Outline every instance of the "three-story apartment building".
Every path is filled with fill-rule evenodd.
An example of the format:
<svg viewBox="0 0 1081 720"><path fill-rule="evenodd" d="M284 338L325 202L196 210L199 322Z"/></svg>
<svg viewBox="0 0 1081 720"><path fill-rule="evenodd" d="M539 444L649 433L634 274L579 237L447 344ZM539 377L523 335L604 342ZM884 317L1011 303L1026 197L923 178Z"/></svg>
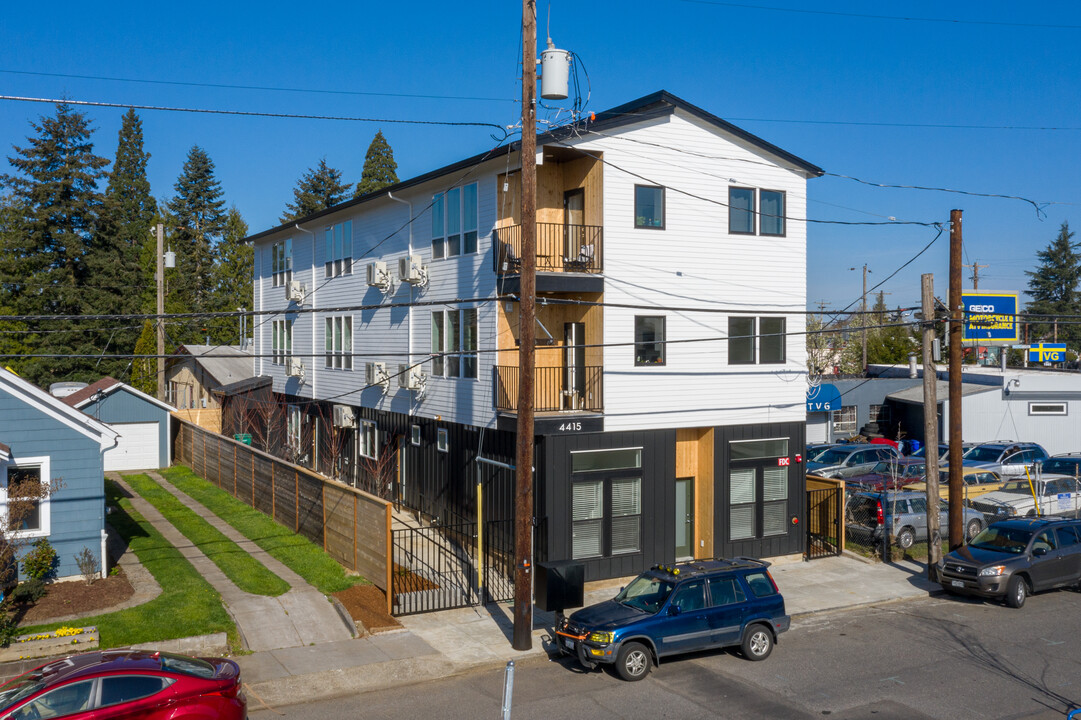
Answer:
<svg viewBox="0 0 1081 720"><path fill-rule="evenodd" d="M537 165L536 536L538 560L582 560L589 579L632 574L655 563L725 555L773 556L802 551L805 484L798 458L805 438L806 181L821 169L666 92L659 92L538 137ZM442 522L511 519L512 474L477 457L513 464L518 383L518 302L521 249L520 153L516 144L501 147L251 237L255 249L255 308L268 313L255 326L256 373L269 376L286 412L285 439L295 459L404 503Z"/></svg>

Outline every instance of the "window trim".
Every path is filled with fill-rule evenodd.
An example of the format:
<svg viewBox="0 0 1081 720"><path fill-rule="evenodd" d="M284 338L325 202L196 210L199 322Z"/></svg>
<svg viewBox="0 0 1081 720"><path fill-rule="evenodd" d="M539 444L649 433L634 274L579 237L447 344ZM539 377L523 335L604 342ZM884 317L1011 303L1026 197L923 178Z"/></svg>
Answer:
<svg viewBox="0 0 1081 720"><path fill-rule="evenodd" d="M634 364L635 367L661 367L666 366L667 357L666 350L667 344L666 339L667 335L666 320L666 315L634 315L634 334L635 338L634 347L634 353L635 357ZM639 343L638 336L639 329L638 324L640 320L656 320L660 319L660 339L648 343L644 342ZM642 360L638 350L640 345L652 345L655 347L659 346L659 361L655 362L646 362Z"/></svg>
<svg viewBox="0 0 1081 720"><path fill-rule="evenodd" d="M737 185L729 185L728 210L728 235L734 235L753 236L758 234L758 201L757 188ZM751 199L751 207L746 212L749 212L751 221L751 230L733 230L733 212L732 190L745 190L750 191ZM744 212L740 207L740 212Z"/></svg>
<svg viewBox="0 0 1081 720"><path fill-rule="evenodd" d="M1028 404L1028 416L1068 416L1068 402L1064 401L1055 402L1039 401L1030 401ZM1054 406L1061 406L1061 412L1057 411L1046 411L1036 410L1037 407L1052 407Z"/></svg>
<svg viewBox="0 0 1081 720"><path fill-rule="evenodd" d="M432 204L432 217L431 256L433 261L480 254L479 229L480 224L479 211L479 187L477 182L451 187L444 191L433 195ZM458 229L452 233L448 231L448 223L451 215L449 211L448 194L457 191L458 205L457 211ZM458 252L451 254L449 238L458 237ZM436 234L436 211L437 207L441 217L441 234ZM472 194L472 213L467 213L467 196ZM471 251L466 251L469 234L474 236L470 242L475 246ZM475 224L470 228L465 224L470 216Z"/></svg>
<svg viewBox="0 0 1081 720"><path fill-rule="evenodd" d="M445 453L449 452L449 441L448 430L445 428L438 428L437 433L437 451Z"/></svg>
<svg viewBox="0 0 1081 720"><path fill-rule="evenodd" d="M299 453L301 447L303 436L303 423L302 416L299 405L293 404L286 405L286 439L287 447L295 452Z"/></svg>
<svg viewBox="0 0 1081 720"><path fill-rule="evenodd" d="M667 225L666 187L661 185L643 184L638 183L634 185L633 208L633 227L636 229L665 230ZM660 207L661 225L651 225L639 224L638 205L638 197L637 193L639 188L652 189L657 189L661 191L660 196Z"/></svg>
<svg viewBox="0 0 1081 720"><path fill-rule="evenodd" d="M420 446L422 441L421 430L421 426L417 424L411 424L411 444L414 446Z"/></svg>
<svg viewBox="0 0 1081 720"><path fill-rule="evenodd" d="M854 434L858 428L858 409L856 405L851 405L843 406L831 411L830 424L830 429L833 434L845 433ZM838 429L838 420L834 415L845 412L850 409L853 415L852 422L852 431L847 431Z"/></svg>
<svg viewBox="0 0 1081 720"><path fill-rule="evenodd" d="M292 358L292 322L286 319L272 321L272 365L278 365L285 366L289 364Z"/></svg>
<svg viewBox="0 0 1081 720"><path fill-rule="evenodd" d="M783 365L787 363L787 317L783 315L768 315L758 317L756 326L755 341L757 352L756 356L757 364L768 365ZM773 340L778 334L773 332L765 333L762 326L764 320L779 320L781 325L780 337L776 339L780 341L780 359L765 359L762 344L764 336L769 336Z"/></svg>
<svg viewBox="0 0 1081 720"><path fill-rule="evenodd" d="M272 287L284 287L292 280L293 271L292 256L292 245L291 238L287 238L271 245L271 271ZM281 258L279 258L279 248L281 248Z"/></svg>
<svg viewBox="0 0 1081 720"><path fill-rule="evenodd" d="M766 237L787 237L787 192L783 190L778 190L763 188L758 188L758 194L759 198L758 223L759 235ZM762 219L761 214L762 200L761 193L771 193L778 194L781 199L781 214L775 218L780 222L781 231L778 233L766 232L762 229Z"/></svg>
<svg viewBox="0 0 1081 720"><path fill-rule="evenodd" d="M754 316L730 315L728 319L728 345L727 349L728 355L728 365L757 365L759 360L758 355L757 339L758 335L758 318ZM748 360L733 360L732 345L733 341L749 341L751 349L751 358ZM751 330L750 335L738 335L733 337L732 320L749 320L751 323Z"/></svg>
<svg viewBox="0 0 1081 720"><path fill-rule="evenodd" d="M364 458L371 460L378 460L379 454L378 422L372 420L360 419L358 423L357 444L357 448L358 456Z"/></svg>
<svg viewBox="0 0 1081 720"><path fill-rule="evenodd" d="M353 245L352 220L348 219L341 222L325 226L324 233L324 278L331 278L352 275L353 257L352 253ZM340 230L340 238L334 236ZM348 253L345 251L348 245Z"/></svg>
<svg viewBox="0 0 1081 720"><path fill-rule="evenodd" d="M324 356L326 369L352 371L353 367L353 315L329 315L324 317ZM348 336L346 331L348 325Z"/></svg>
<svg viewBox="0 0 1081 720"><path fill-rule="evenodd" d="M616 472L606 471L608 474L576 474L571 483L569 523L567 529L570 552L574 560L591 560L622 557L642 553L644 545L643 527L644 485L641 468L634 468L637 472ZM574 484L596 484L601 486L601 507L599 516L574 521ZM596 524L600 524L598 553L587 555L574 555L574 533L576 525ZM614 485L618 482L635 482L637 492L637 513L624 513L618 515L614 513ZM615 550L613 544L614 521L633 517L637 522L637 544L635 548Z"/></svg>
<svg viewBox="0 0 1081 720"><path fill-rule="evenodd" d="M479 381L480 370L479 365L479 310L475 307L464 307L451 310L445 309L431 312L431 377L456 380ZM466 341L470 336L469 329L466 320L471 314L473 321L473 349L465 349ZM457 331L453 348L448 347L448 329L453 326ZM436 347L436 326L440 326L439 341L440 347ZM451 321L456 316L457 322ZM437 323L437 317L442 320ZM451 373L452 367L456 371Z"/></svg>
<svg viewBox="0 0 1081 720"><path fill-rule="evenodd" d="M39 471L41 483L51 485L50 456L34 456L36 457L13 458L4 464L3 484L0 488L0 511L6 520L7 514L8 488L8 473L11 468L22 469L30 469L36 467ZM39 501L39 527L35 530L8 530L9 535L15 539L48 537L51 533L51 492Z"/></svg>

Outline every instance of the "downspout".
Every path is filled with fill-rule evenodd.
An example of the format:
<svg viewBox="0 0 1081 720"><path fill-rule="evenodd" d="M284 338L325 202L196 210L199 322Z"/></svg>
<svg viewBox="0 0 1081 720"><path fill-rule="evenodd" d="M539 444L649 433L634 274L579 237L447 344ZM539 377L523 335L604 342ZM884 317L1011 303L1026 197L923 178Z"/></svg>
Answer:
<svg viewBox="0 0 1081 720"><path fill-rule="evenodd" d="M294 227L298 230L309 234L313 237L312 255L310 300L313 311L311 314L311 341L312 351L310 363L311 363L310 381L312 399L316 401L316 359L318 356L316 353L316 323L317 319L314 310L316 306L316 285L315 281L316 275L316 234L312 231L306 230L300 227L298 223L294 223Z"/></svg>
<svg viewBox="0 0 1081 720"><path fill-rule="evenodd" d="M412 365L413 347L413 334L412 330L414 291L414 285L411 283L404 283L409 285L409 304L407 310L407 365ZM391 200L406 205L409 209L409 220L408 247L407 254L413 255L413 222L414 218L412 201L408 201L394 197L392 193L388 190L387 197ZM409 415L415 415L415 402L410 402Z"/></svg>

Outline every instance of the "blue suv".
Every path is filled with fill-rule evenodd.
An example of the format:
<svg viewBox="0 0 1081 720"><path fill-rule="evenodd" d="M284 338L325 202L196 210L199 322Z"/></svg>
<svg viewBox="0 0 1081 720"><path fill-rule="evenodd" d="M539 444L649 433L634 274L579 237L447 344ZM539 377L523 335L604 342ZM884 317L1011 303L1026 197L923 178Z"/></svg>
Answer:
<svg viewBox="0 0 1081 720"><path fill-rule="evenodd" d="M580 610L560 621L556 629L556 638L561 653L574 653L584 667L592 668L602 663L612 664L625 681L641 680L663 656L738 645L748 660L763 660L769 656L779 634L789 629L791 619L785 612L784 600L768 570L769 562L740 557L729 560L720 559L691 561L671 566L657 566L638 576L613 599Z"/></svg>

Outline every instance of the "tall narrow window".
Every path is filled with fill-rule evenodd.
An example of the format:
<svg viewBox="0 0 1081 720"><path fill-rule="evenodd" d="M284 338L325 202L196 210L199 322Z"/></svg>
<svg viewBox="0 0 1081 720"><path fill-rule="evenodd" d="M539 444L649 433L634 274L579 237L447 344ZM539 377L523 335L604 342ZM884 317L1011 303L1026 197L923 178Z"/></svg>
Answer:
<svg viewBox="0 0 1081 720"><path fill-rule="evenodd" d="M756 536L755 516L756 492L756 474L753 468L732 469L730 473L729 520L729 540L735 540L751 538Z"/></svg>
<svg viewBox="0 0 1081 720"><path fill-rule="evenodd" d="M635 228L665 229L665 191L663 187L639 185L635 185L634 190L635 212Z"/></svg>
<svg viewBox="0 0 1081 720"><path fill-rule="evenodd" d="M346 316L342 317L329 317L325 319L325 367L330 368L351 370L352 366L352 317Z"/></svg>
<svg viewBox="0 0 1081 720"><path fill-rule="evenodd" d="M446 192L446 227L447 253L448 257L461 255L461 191L458 187Z"/></svg>
<svg viewBox="0 0 1081 720"><path fill-rule="evenodd" d="M432 255L433 259L440 259L446 257L445 226L445 218L444 214L445 198L444 194L438 194L434 196L432 206Z"/></svg>
<svg viewBox="0 0 1081 720"><path fill-rule="evenodd" d="M478 378L478 357L476 352L478 348L478 337L477 310L472 308L462 310L462 378Z"/></svg>
<svg viewBox="0 0 1081 720"><path fill-rule="evenodd" d="M286 364L290 360L292 353L291 323L286 320L275 320L272 324L272 364Z"/></svg>
<svg viewBox="0 0 1081 720"><path fill-rule="evenodd" d="M432 376L444 376L445 360L443 355L444 341L444 313L440 311L438 312L433 312L431 316L431 328Z"/></svg>
<svg viewBox="0 0 1081 720"><path fill-rule="evenodd" d="M272 285L275 287L283 286L292 280L292 264L291 239L287 239L283 241L273 244L271 248L272 276Z"/></svg>
<svg viewBox="0 0 1081 720"><path fill-rule="evenodd" d="M474 307L461 310L450 310L432 313L432 375L439 377L476 379L478 375L477 344L478 333L477 320L477 311Z"/></svg>
<svg viewBox="0 0 1081 720"><path fill-rule="evenodd" d="M761 207L760 216L760 231L761 235L785 236L785 193L781 191L760 190Z"/></svg>
<svg viewBox="0 0 1081 720"><path fill-rule="evenodd" d="M573 482L572 501L572 557L576 559L601 556L603 552L603 530L604 504L603 500L604 484L602 480Z"/></svg>
<svg viewBox="0 0 1081 720"><path fill-rule="evenodd" d="M635 366L642 366L665 365L665 316L635 316Z"/></svg>
<svg viewBox="0 0 1081 720"><path fill-rule="evenodd" d="M728 344L729 364L755 364L755 317L730 317L728 324Z"/></svg>
<svg viewBox="0 0 1081 720"><path fill-rule="evenodd" d="M459 188L454 188L434 196L432 206L432 259L447 258L477 252L478 217L477 196L477 184L473 183Z"/></svg>
<svg viewBox="0 0 1081 720"><path fill-rule="evenodd" d="M729 234L754 234L755 230L754 216L755 210L755 190L751 188L729 187Z"/></svg>
<svg viewBox="0 0 1081 720"><path fill-rule="evenodd" d="M300 407L295 405L289 405L287 408L287 439L288 447L294 451L299 451L301 446L301 435L302 429Z"/></svg>
<svg viewBox="0 0 1081 720"><path fill-rule="evenodd" d="M363 457L374 460L378 459L378 424L372 421L361 420L359 424L358 443L358 454Z"/></svg>
<svg viewBox="0 0 1081 720"><path fill-rule="evenodd" d="M785 335L786 321L785 317L761 317L759 321L761 334L759 342L761 364L781 364L786 362L786 339Z"/></svg>
<svg viewBox="0 0 1081 720"><path fill-rule="evenodd" d="M477 253L478 224L477 213L477 184L473 183L462 188L462 219L463 245L462 250L463 254Z"/></svg>
<svg viewBox="0 0 1081 720"><path fill-rule="evenodd" d="M641 519L641 478L612 479L611 486L612 499L611 524L611 554L634 552L640 551Z"/></svg>
<svg viewBox="0 0 1081 720"><path fill-rule="evenodd" d="M460 357L458 353L460 349L460 319L458 311L447 311L446 316L444 350L447 354L446 359L446 376L453 378L460 377Z"/></svg>
<svg viewBox="0 0 1081 720"><path fill-rule="evenodd" d="M352 274L352 232L351 221L348 220L325 228L325 276L329 278Z"/></svg>

